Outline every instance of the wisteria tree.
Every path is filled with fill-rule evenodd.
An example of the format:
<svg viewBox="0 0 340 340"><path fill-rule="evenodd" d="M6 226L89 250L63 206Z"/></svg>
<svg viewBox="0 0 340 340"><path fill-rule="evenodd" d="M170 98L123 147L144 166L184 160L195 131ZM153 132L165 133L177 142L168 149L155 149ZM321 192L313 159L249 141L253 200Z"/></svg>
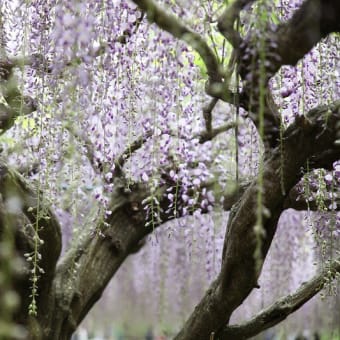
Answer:
<svg viewBox="0 0 340 340"><path fill-rule="evenodd" d="M234 0L168 1L48 0L17 1L1 0L0 33L0 79L1 83L0 126L1 157L0 162L0 338L68 339L91 309L128 256L139 252L148 237L165 228L166 222L213 214L219 209L229 212L219 272L197 306L177 334L175 339L246 339L276 325L326 287L330 287L340 268L337 248L339 231L340 135L339 60L340 2L336 0ZM316 213L315 234L321 241L326 259L318 273L292 294L283 297L240 324L229 324L230 317L254 289L260 289L259 277L282 214L289 209Z"/></svg>

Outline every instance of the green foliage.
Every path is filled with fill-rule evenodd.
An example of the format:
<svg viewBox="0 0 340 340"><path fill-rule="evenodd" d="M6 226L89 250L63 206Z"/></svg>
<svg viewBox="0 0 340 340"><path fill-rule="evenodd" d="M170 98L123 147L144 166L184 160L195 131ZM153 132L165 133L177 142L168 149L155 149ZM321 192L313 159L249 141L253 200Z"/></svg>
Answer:
<svg viewBox="0 0 340 340"><path fill-rule="evenodd" d="M36 125L35 121L32 117L24 116L20 116L19 118L18 116L17 122L22 128L23 130L28 131L34 131L36 127Z"/></svg>
<svg viewBox="0 0 340 340"><path fill-rule="evenodd" d="M207 72L207 68L206 68L205 64L199 54L195 51L193 51L194 57L194 64L199 68L200 72L201 75L203 79L207 80L208 78Z"/></svg>

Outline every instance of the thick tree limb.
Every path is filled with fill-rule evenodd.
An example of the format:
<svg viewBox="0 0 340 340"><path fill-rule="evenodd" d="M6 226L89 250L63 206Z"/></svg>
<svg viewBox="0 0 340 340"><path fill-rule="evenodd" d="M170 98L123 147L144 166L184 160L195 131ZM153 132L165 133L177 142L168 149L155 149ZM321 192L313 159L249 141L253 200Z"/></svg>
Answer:
<svg viewBox="0 0 340 340"><path fill-rule="evenodd" d="M128 192L115 186L115 191L112 197L111 207L112 213L105 221L106 225L102 224L91 234L80 236L79 241L73 248L69 250L59 264L54 282L54 290L55 294L52 301L47 302L55 308L55 313L42 321L45 339L56 339L53 334L61 334L66 337L70 335L100 297L105 287L127 257L140 249L143 245L143 239L156 228L162 225L158 223L150 227L145 226L146 217L142 202L149 194L146 185L136 185ZM161 217L162 223L176 218L173 211L165 212L168 208L170 202L164 194L168 186L164 186L156 196L163 197L160 204L164 212ZM180 197L178 197L178 205L183 204ZM166 184L173 187L176 182ZM65 290L65 285L71 288Z"/></svg>
<svg viewBox="0 0 340 340"><path fill-rule="evenodd" d="M336 259L320 273L316 275L307 282L303 283L296 292L281 298L248 321L243 324L227 326L223 331L219 339L247 339L256 335L267 329L276 325L288 317L289 315L297 310L324 288L325 284L330 283L335 276L336 273L340 273L340 258Z"/></svg>
<svg viewBox="0 0 340 340"><path fill-rule="evenodd" d="M261 38L263 42L259 44L258 31L251 32L242 42L238 43L239 47L234 52L237 65L237 71L243 81L243 90L240 96L240 103L248 103L246 110L248 111L256 126L259 127L259 113L262 109L265 121L264 132L265 142L274 148L277 144L279 139L279 118L278 111L267 86L269 80L279 69L283 65L294 65L322 39L329 34L340 30L339 18L340 12L340 3L336 0L306 0L289 21L281 24L275 29L267 27ZM233 30L223 16L233 18L233 10L236 14L248 1L235 1L231 7L227 8L220 20L220 25L226 25L227 31ZM262 85L265 91L265 101L261 108L260 90ZM223 99L223 94L214 91L219 98ZM223 91L222 85L219 91Z"/></svg>
<svg viewBox="0 0 340 340"><path fill-rule="evenodd" d="M11 207L12 213L16 216L17 224L15 232L17 250L23 259L25 253L32 253L34 250L36 231L40 240L38 250L41 255L38 265L44 272L40 277L38 283L38 305L43 301L47 300L50 293L52 281L55 273L56 264L61 251L61 233L59 224L55 216L40 193L35 192L26 182L23 177L11 169L0 159L0 193L6 205ZM22 268L23 277L17 288L22 299L22 303L21 314L16 317L21 321L26 320L28 316L27 312L30 301L30 290L29 275L27 272L27 267ZM48 310L41 310L42 313Z"/></svg>
<svg viewBox="0 0 340 340"><path fill-rule="evenodd" d="M265 258L276 230L278 220L284 209L284 202L287 196L282 193L281 183L278 178L282 164L283 166L285 192L289 192L298 182L301 176L301 167L305 166L308 159L330 148L335 150L334 159L328 159L331 163L340 158L340 146L333 143L337 140L338 129L336 125L340 118L340 100L328 107L329 111L328 115L323 114L325 106L309 111L308 118L297 119L284 133L284 142L283 155L280 154L280 148L274 149L264 165L262 191L262 231L260 235L260 241L255 229L258 219L257 195L259 190L257 179L252 182L238 202L231 211L225 239L221 272L194 311L175 339L208 339L212 332L218 335L234 311L257 285L257 281L261 271L262 264ZM255 261L254 254L260 245L260 256Z"/></svg>
<svg viewBox="0 0 340 340"><path fill-rule="evenodd" d="M154 229L150 226L145 228L145 214L141 203L146 194L142 188L126 193L117 187L112 197L111 208L112 214L90 234L79 237L79 241L65 256L58 266L56 277L54 281L54 292L53 301L47 302L56 307L54 315L49 314L41 323L44 334L44 339L65 339L69 338L77 326L100 297L105 287L128 255L132 254L141 247L143 238Z"/></svg>
<svg viewBox="0 0 340 340"><path fill-rule="evenodd" d="M279 26L276 34L278 47L277 50L280 60L273 71L277 70L282 65L294 65L322 39L332 32L340 32L340 23L339 19L340 13L340 2L337 0L307 0L302 5L288 22L284 23Z"/></svg>
<svg viewBox="0 0 340 340"><path fill-rule="evenodd" d="M294 14L292 18L288 21L279 25L275 30L268 29L265 39L267 43L265 52L267 62L266 71L267 82L272 75L276 73L282 65L294 65L301 59L323 38L331 33L340 31L340 24L338 19L340 15L340 3L336 0L306 0ZM250 60L255 57L255 62L259 59L260 51L253 46L256 39L250 34L242 43L239 55L239 71L242 78L245 79L249 73L254 60Z"/></svg>

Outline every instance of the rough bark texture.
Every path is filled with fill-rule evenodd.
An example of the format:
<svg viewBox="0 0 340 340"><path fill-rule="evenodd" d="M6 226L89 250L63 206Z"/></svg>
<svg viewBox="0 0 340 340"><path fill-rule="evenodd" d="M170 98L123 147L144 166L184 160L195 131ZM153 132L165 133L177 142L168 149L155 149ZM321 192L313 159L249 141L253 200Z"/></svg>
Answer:
<svg viewBox="0 0 340 340"><path fill-rule="evenodd" d="M210 288L178 335L175 339L208 339L212 333L218 334L223 326L227 324L232 313L244 300L248 296L252 289L256 288L260 270L256 270L257 266L254 257L256 249L256 236L253 231L257 221L257 204L256 200L258 187L258 183L255 179L232 210L227 229L223 254L223 262L220 275ZM276 230L277 222L284 208L284 202L287 196L282 193L281 184L277 179L280 172L280 166L284 164L284 180L285 192L289 192L300 179L300 169L305 166L306 161L329 147L337 149L332 162L340 158L340 148L333 145L338 131L335 127L340 118L340 101L332 107L332 119L328 121L325 107L311 111L307 119L303 118L292 125L284 134L284 162L280 162L281 157L278 149L274 150L264 166L263 176L264 180L263 187L263 195L265 212L263 216L263 222L265 233L262 242L262 259L265 258Z"/></svg>
<svg viewBox="0 0 340 340"><path fill-rule="evenodd" d="M323 289L325 284L334 278L335 273L340 272L340 258L339 258L325 268L321 273L316 275L309 281L302 284L296 292L281 298L267 308L263 310L246 323L239 325L227 326L223 331L219 339L247 339L254 336L267 329L274 326L280 322L287 318L287 316L299 309L300 307Z"/></svg>
<svg viewBox="0 0 340 340"><path fill-rule="evenodd" d="M127 205L121 204L122 200L120 197L119 207L112 213L110 220L110 227L100 226L102 234L89 235L80 241L80 245L73 251L69 253L65 259L58 265L56 276L53 283L55 290L54 304L56 308L57 313L49 314L49 318L43 321L44 333L46 339L69 339L71 335L93 305L100 297L105 287L128 255L134 252L139 243L150 230L144 227L143 220L135 220L134 215L129 211ZM47 308L50 308L50 303L48 303Z"/></svg>

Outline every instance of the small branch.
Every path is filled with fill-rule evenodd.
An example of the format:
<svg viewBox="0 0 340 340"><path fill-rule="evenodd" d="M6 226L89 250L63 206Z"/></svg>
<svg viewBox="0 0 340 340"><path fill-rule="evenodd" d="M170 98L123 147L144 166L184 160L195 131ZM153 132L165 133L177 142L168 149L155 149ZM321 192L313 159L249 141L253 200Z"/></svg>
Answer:
<svg viewBox="0 0 340 340"><path fill-rule="evenodd" d="M201 35L186 27L180 20L180 19L171 14L167 13L163 10L151 0L134 0L141 10L147 12L148 20L157 24L162 29L177 38L185 42L198 52L205 64L207 69L207 73L212 81L219 82L223 79L219 68L220 67L217 59L215 55Z"/></svg>
<svg viewBox="0 0 340 340"><path fill-rule="evenodd" d="M215 98L217 98L225 102L233 105L237 102L240 103L240 107L241 107L247 110L248 108L248 100L246 97L240 96L236 93L235 93L228 88L228 83L226 82L214 82L210 80L206 82L205 88L205 92L209 95Z"/></svg>
<svg viewBox="0 0 340 340"><path fill-rule="evenodd" d="M218 101L218 99L217 98L213 98L209 103L209 104L204 107L203 110L203 117L205 121L206 128L207 134L211 134L212 128L212 112L216 105Z"/></svg>
<svg viewBox="0 0 340 340"><path fill-rule="evenodd" d="M142 136L138 138L129 145L128 146L118 158L114 161L115 167L115 177L118 177L122 175L124 165L126 161L130 158L132 154L142 147L146 142L148 139L152 137L152 131L148 131Z"/></svg>
<svg viewBox="0 0 340 340"><path fill-rule="evenodd" d="M267 329L276 325L288 317L292 313L299 309L303 305L323 289L326 283L331 281L335 277L336 273L340 273L340 257L336 260L335 260L320 273L316 275L310 280L302 284L296 292L281 298L270 306L262 311L251 319L251 320L243 324L227 326L222 333L220 339L247 339L256 335Z"/></svg>
<svg viewBox="0 0 340 340"><path fill-rule="evenodd" d="M218 135L222 133L226 132L236 127L236 123L232 122L233 123L228 123L211 130L211 132L210 133L206 132L202 133L198 136L199 138L199 143L202 144L213 139L214 138Z"/></svg>
<svg viewBox="0 0 340 340"><path fill-rule="evenodd" d="M218 20L218 28L222 35L230 42L233 47L237 49L241 43L242 39L238 31L234 29L234 24L244 7L252 3L257 0L238 0L233 2L230 6L226 8Z"/></svg>

